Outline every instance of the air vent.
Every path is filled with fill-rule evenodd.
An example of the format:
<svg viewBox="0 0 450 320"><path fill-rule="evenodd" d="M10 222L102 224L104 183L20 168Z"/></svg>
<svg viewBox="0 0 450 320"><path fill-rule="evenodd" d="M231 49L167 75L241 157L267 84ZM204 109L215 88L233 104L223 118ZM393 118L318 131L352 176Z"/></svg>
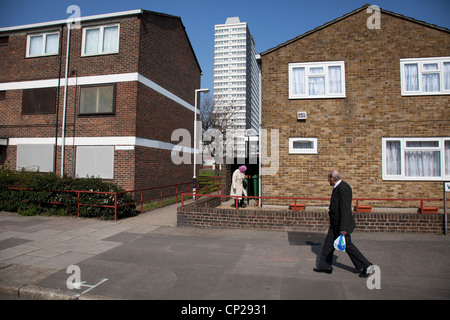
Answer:
<svg viewBox="0 0 450 320"><path fill-rule="evenodd" d="M305 112L297 112L297 120L306 120L307 118L307 113Z"/></svg>

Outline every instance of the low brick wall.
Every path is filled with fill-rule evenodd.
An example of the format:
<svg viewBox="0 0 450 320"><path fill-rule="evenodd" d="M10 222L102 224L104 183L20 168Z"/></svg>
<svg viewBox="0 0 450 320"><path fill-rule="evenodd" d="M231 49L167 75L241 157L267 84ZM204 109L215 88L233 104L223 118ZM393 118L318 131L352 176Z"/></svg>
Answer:
<svg viewBox="0 0 450 320"><path fill-rule="evenodd" d="M318 232L327 232L329 225L328 213L324 212L292 211L258 210L214 208L218 203L219 198L208 198L200 201L194 204L186 205L177 209L177 226L189 226L205 228L232 228L289 231ZM366 232L390 232L444 234L443 214L408 214L386 213L354 213L355 220L357 225L355 231Z"/></svg>

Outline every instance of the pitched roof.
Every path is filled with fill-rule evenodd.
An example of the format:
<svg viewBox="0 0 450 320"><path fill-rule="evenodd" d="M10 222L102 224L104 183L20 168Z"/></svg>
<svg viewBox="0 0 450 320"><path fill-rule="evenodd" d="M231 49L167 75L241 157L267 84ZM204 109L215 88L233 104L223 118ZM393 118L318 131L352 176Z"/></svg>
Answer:
<svg viewBox="0 0 450 320"><path fill-rule="evenodd" d="M141 9L135 9L137 10L132 10L112 13L80 17L80 22L99 20L120 18L124 18L132 16L138 16L144 14L149 14L161 16L169 18L173 18L179 20L182 26L186 36L188 42L194 56L195 60L200 72L202 71L200 64L193 48L185 27L182 21L181 17L163 13ZM67 24L69 20L65 19L63 20L51 21L24 25L7 27L0 28L0 33L8 33L25 30L37 28L58 26Z"/></svg>
<svg viewBox="0 0 450 320"><path fill-rule="evenodd" d="M285 42L277 46L267 50L261 53L261 55L265 55L277 50L290 44L296 41L334 24L343 20L362 11L367 9L371 4L365 4L364 6L342 16L338 18L324 24L318 27L303 34ZM389 11L380 8L381 13L386 14L399 18L428 27L449 33L450 33L449 29L432 24L422 21Z"/></svg>

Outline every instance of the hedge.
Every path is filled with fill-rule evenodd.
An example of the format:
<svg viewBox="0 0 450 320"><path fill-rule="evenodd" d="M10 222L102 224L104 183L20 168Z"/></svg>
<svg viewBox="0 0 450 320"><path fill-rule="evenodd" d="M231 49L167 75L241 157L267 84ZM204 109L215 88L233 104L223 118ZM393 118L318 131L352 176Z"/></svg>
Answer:
<svg viewBox="0 0 450 320"><path fill-rule="evenodd" d="M76 192L69 192L73 190L82 191L111 192L118 192L125 191L113 183L105 182L98 178L75 178L65 175L62 177L54 173L45 173L25 171L16 171L0 168L0 211L18 212L23 215L35 215L39 214L58 215L77 215L77 206L78 196ZM107 220L115 219L115 209L111 208L88 206L80 206L79 213L80 217L94 217ZM81 204L96 205L105 205L114 206L115 194L80 193L80 197L79 201ZM117 219L136 216L136 206L133 204L117 208ZM117 205L134 202L132 195L128 193L117 193ZM10 189L9 187L32 189L32 191L28 190L18 190ZM62 204L51 204L51 202L56 202Z"/></svg>

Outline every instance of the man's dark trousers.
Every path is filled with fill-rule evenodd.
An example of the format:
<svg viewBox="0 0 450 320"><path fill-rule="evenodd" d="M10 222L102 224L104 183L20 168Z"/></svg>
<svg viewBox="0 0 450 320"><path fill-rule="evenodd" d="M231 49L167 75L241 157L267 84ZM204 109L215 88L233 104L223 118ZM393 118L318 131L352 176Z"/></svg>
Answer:
<svg viewBox="0 0 450 320"><path fill-rule="evenodd" d="M339 230L335 232L330 228L324 242L319 262L319 268L326 270L330 269L332 265L333 255L335 249L334 244L335 239L340 236ZM367 260L353 243L352 243L350 234L345 235L346 246L345 250L349 256L356 269L359 270L369 266L371 263Z"/></svg>
<svg viewBox="0 0 450 320"><path fill-rule="evenodd" d="M372 264L366 259L352 242L350 234L351 234L356 226L352 213L352 190L349 184L342 180L334 189L331 197L329 210L330 222L330 226L329 231L324 241L319 263L319 268L327 270L331 268L334 250L334 240L339 237L341 231L345 231L346 251L357 270L359 270L367 267Z"/></svg>

